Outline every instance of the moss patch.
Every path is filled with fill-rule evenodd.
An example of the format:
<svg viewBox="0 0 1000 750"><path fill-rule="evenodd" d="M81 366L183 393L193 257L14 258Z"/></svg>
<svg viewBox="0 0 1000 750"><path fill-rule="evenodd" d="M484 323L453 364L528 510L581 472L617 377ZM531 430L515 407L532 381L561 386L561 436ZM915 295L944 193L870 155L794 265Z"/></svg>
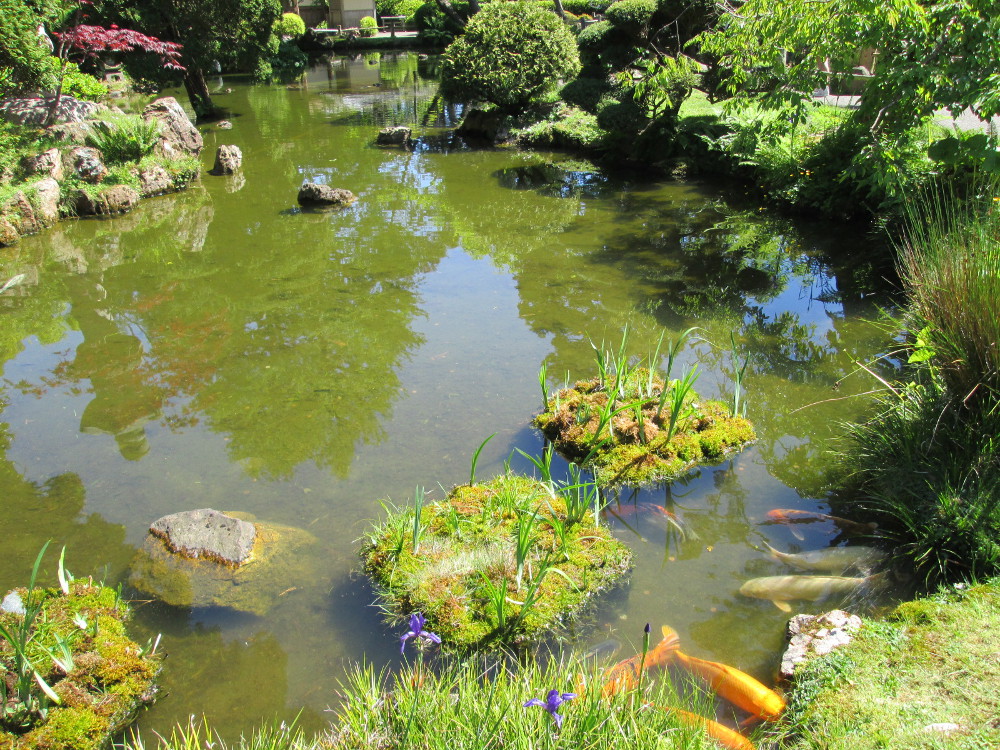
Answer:
<svg viewBox="0 0 1000 750"><path fill-rule="evenodd" d="M160 668L159 659L146 653L125 634L128 609L114 590L80 580L71 583L68 596L58 589L18 589L17 593L28 606L35 601L42 607L33 625L30 654L37 669L59 698L60 704L50 703L44 719L34 713L31 726L11 726L0 721L0 747L7 749L35 748L41 750L93 750L110 746L112 737L131 722L142 705L152 702L155 692L154 680ZM43 655L45 649L60 653L55 647L58 638L68 644L73 657L68 674ZM11 684L14 653L7 641L0 640L0 678ZM9 631L17 632L23 616L12 613L0 613L0 621Z"/></svg>
<svg viewBox="0 0 1000 750"><path fill-rule="evenodd" d="M562 495L549 483L507 473L487 482L455 487L443 501L421 508L414 545L414 508L393 511L385 523L371 530L361 552L367 569L394 610L401 615L420 611L428 618L428 628L442 637L444 648L469 649L531 640L555 629L577 614L595 594L608 588L631 567L631 551L597 522L591 509L575 516ZM518 572L516 545L519 528L532 540ZM501 611L490 592L507 587Z"/></svg>
<svg viewBox="0 0 1000 750"><path fill-rule="evenodd" d="M559 391L547 401L548 410L535 417L535 423L568 461L588 463L601 485L639 484L670 481L678 478L699 463L713 463L757 440L753 427L745 417L731 415L727 405L717 401L702 401L693 390L688 391L677 411L676 419L672 416L671 393L682 386L675 379L667 383L644 368L635 368L619 379L613 375L581 381ZM661 409L660 400L665 388L667 392Z"/></svg>

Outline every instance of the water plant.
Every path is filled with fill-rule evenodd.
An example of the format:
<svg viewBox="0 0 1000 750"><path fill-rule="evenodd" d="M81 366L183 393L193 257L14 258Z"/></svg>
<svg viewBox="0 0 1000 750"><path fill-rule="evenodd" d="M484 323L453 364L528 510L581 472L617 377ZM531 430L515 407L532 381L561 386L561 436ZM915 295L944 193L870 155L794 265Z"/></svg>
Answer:
<svg viewBox="0 0 1000 750"><path fill-rule="evenodd" d="M600 485L638 484L677 479L701 461L713 462L757 439L752 426L742 415L733 413L729 405L700 399L694 388L699 373L697 363L677 380L669 377L682 346L693 337L696 328L690 328L666 344L666 377L657 372L658 363L627 359L626 336L616 352L591 343L596 359L597 374L589 380L582 380L557 392L549 403L553 406L535 418L534 423L567 461L589 467ZM659 360L664 338L662 334L649 357Z"/></svg>
<svg viewBox="0 0 1000 750"><path fill-rule="evenodd" d="M424 489L418 486L414 491L413 506L414 510L413 515L412 540L412 552L415 556L418 552L420 539L425 528L421 521L424 502Z"/></svg>
<svg viewBox="0 0 1000 750"><path fill-rule="evenodd" d="M746 404L741 400L743 381L749 362L749 353L745 356L741 365L740 362L735 337L735 333L731 331L730 334L731 348L730 352L733 368L733 399L730 415L734 417L737 416L745 416L746 410Z"/></svg>
<svg viewBox="0 0 1000 750"><path fill-rule="evenodd" d="M420 507L421 544L399 544L399 529L414 529L417 506L389 509L389 517L367 533L360 552L389 612L420 612L451 651L529 641L555 629L581 611L596 594L610 587L631 565L631 552L598 523L595 511L597 489L577 474L571 484L565 485L506 472L490 480L456 486L441 500ZM532 457L543 474L552 458ZM553 553L560 549L558 565Z"/></svg>
<svg viewBox="0 0 1000 750"><path fill-rule="evenodd" d="M474 452L471 461L469 486L472 486L475 482L476 469L480 455L486 445L497 433L493 433L484 440L482 442Z"/></svg>

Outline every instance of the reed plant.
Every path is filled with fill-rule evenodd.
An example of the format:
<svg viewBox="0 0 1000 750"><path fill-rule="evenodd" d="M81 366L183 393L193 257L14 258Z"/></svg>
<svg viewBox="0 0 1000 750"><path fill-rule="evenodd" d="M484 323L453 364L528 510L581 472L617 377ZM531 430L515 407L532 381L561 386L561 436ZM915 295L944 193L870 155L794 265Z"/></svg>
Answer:
<svg viewBox="0 0 1000 750"><path fill-rule="evenodd" d="M927 584L1000 572L1000 446L1000 219L997 182L982 183L971 197L943 191L925 194L913 203L899 257L900 272L908 297L902 324L908 332L908 360L895 381L879 376L885 386L869 419L850 426L850 441L844 451L844 500L880 523L880 532L891 539L900 558L915 569L918 580Z"/></svg>
<svg viewBox="0 0 1000 750"><path fill-rule="evenodd" d="M949 390L966 405L985 402L985 408L993 408L1000 400L1000 199L1000 181L993 180L983 183L971 196L960 196L948 191L926 192L913 204L899 256L899 270L908 298L908 306L914 328L925 334L925 349L930 352Z"/></svg>

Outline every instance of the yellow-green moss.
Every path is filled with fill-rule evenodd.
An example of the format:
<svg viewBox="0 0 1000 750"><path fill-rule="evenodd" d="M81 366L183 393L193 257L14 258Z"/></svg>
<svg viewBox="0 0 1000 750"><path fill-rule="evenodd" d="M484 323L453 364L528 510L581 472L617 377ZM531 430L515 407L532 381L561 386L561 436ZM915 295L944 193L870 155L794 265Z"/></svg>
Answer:
<svg viewBox="0 0 1000 750"><path fill-rule="evenodd" d="M424 507L421 512L419 542L414 552L413 536L414 512L412 508L398 510L368 535L361 554L384 599L399 616L420 611L428 618L428 629L440 635L446 648L458 650L529 641L555 629L577 614L595 594L611 587L631 566L631 551L597 523L591 510L579 522L567 524L564 547L555 531L567 518L567 503L544 482L508 474L487 482L455 487L444 501ZM517 524L537 512L534 541L523 571L521 589L516 586L515 541ZM507 627L501 628L482 576L498 586L507 581ZM523 612L521 604L529 594L532 580L546 563L552 568L541 580L534 605Z"/></svg>
<svg viewBox="0 0 1000 750"><path fill-rule="evenodd" d="M96 750L110 746L112 737L130 723L141 706L152 701L155 691L155 678L160 668L159 659L146 653L124 633L128 610L115 591L83 580L71 582L68 596L56 588L17 591L23 600L42 604L35 624L45 623L45 630L38 636L51 648L57 635L70 641L74 665L67 675L41 659L37 663L43 677L60 698L60 703L50 705L46 716L27 732L19 735L6 732L0 726L0 748L7 750L35 749L44 750ZM19 626L20 616L7 613L0 615L8 628ZM0 648L0 678L8 666L9 653Z"/></svg>
<svg viewBox="0 0 1000 750"><path fill-rule="evenodd" d="M638 408L625 409L602 426L600 413L619 386L613 375L603 385L598 378L576 382L572 387L561 390L548 400L549 409L536 417L534 423L568 461L586 461L600 483L605 485L638 484L673 481L700 463L717 461L757 440L752 424L745 418L731 415L727 406L719 401L702 401L693 390L688 393L671 433L671 407L668 402L660 409L659 394L673 386L654 376L650 382L647 369L638 368L614 398L613 411L627 404L638 404ZM637 420L637 411L641 412L641 420Z"/></svg>

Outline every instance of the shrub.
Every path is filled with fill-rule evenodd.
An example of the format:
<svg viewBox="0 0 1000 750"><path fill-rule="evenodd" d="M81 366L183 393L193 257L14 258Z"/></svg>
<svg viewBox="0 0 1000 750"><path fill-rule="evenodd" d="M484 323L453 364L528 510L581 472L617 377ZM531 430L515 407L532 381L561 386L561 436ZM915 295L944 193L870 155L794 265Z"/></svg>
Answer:
<svg viewBox="0 0 1000 750"><path fill-rule="evenodd" d="M378 30L378 25L376 19L371 16L365 16L360 19L359 26L359 32L362 37L371 37L375 36Z"/></svg>
<svg viewBox="0 0 1000 750"><path fill-rule="evenodd" d="M159 138L159 124L154 120L147 121L136 115L124 115L111 122L98 121L93 123L86 141L101 151L106 161L112 163L138 162L153 151Z"/></svg>
<svg viewBox="0 0 1000 750"><path fill-rule="evenodd" d="M509 3L493 3L486 5L469 21L464 35L453 43L445 53L442 72L442 92L445 98L455 101L476 101L494 103L503 113L510 114L524 111L531 102L556 87L561 79L569 79L580 71L578 49L573 35L557 16L532 3L520 1Z"/></svg>
<svg viewBox="0 0 1000 750"><path fill-rule="evenodd" d="M605 17L613 26L623 28L635 33L647 26L657 8L655 0L619 0L605 10Z"/></svg>
<svg viewBox="0 0 1000 750"><path fill-rule="evenodd" d="M609 0L564 0L562 4L565 11L570 12L576 15L592 15L596 13L601 13L611 4Z"/></svg>
<svg viewBox="0 0 1000 750"><path fill-rule="evenodd" d="M91 75L81 72L75 63L68 62L66 68L63 84L63 94L77 98L92 101L96 101L108 94L108 87L101 81Z"/></svg>
<svg viewBox="0 0 1000 750"><path fill-rule="evenodd" d="M458 36L462 34L463 28L442 12L436 2L430 0L421 4L413 13L413 21L418 31L422 43L434 46L445 46ZM469 4L463 0L455 0L452 5L461 18L467 18L469 14Z"/></svg>
<svg viewBox="0 0 1000 750"><path fill-rule="evenodd" d="M610 86L606 79L580 77L568 83L561 89L560 94L564 101L577 106L589 112L596 112L597 105L601 98L608 94L610 90Z"/></svg>
<svg viewBox="0 0 1000 750"><path fill-rule="evenodd" d="M300 16L294 13L284 13L281 18L275 21L272 31L276 35L280 37L297 37L301 36L305 33L306 29L305 23Z"/></svg>

